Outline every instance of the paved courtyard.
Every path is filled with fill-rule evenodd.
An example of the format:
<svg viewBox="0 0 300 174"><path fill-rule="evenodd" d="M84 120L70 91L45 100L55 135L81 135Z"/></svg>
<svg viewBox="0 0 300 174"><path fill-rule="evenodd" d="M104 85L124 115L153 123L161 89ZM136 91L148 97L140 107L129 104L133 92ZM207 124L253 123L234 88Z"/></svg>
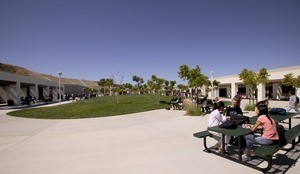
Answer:
<svg viewBox="0 0 300 174"><path fill-rule="evenodd" d="M186 174L193 174L206 173L217 174L221 173L240 174L248 174L262 173L259 171L248 167L203 151L203 140L193 137L193 133L206 129L208 115L201 117L184 116L185 111L159 110L127 115L101 118L62 120L50 120L19 118L5 115L10 110L0 110L0 174L64 174L68 173L77 174L97 174L101 173L106 174ZM300 157L300 147L299 143L295 150L287 154L281 151L275 160L275 164L271 171L278 173L285 173L298 174L300 170L299 155ZM300 117L292 118L292 125L300 124ZM212 145L215 143L213 139L209 139L208 143ZM286 103L275 103L277 105L282 106ZM253 115L252 111L244 115Z"/></svg>

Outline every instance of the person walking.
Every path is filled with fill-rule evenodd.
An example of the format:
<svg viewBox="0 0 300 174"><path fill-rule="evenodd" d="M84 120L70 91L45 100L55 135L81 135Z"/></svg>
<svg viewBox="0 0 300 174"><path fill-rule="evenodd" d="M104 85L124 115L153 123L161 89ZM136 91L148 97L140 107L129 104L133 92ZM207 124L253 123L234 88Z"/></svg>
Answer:
<svg viewBox="0 0 300 174"><path fill-rule="evenodd" d="M293 90L289 91L289 93L290 95L288 105L286 109L286 112L288 112L292 109L293 109L298 113L296 114L300 115L300 112L298 106L299 103L297 101L297 95L296 97L295 92L296 91Z"/></svg>

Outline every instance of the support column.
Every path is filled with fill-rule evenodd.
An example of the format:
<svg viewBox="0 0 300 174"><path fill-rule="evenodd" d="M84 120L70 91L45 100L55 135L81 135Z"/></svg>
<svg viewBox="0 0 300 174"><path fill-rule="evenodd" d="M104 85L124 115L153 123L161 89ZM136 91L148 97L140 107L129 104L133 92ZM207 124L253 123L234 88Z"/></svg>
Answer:
<svg viewBox="0 0 300 174"><path fill-rule="evenodd" d="M278 83L273 83L272 86L273 90L272 88L273 99L278 99L278 92L277 94Z"/></svg>
<svg viewBox="0 0 300 174"><path fill-rule="evenodd" d="M0 103L6 103L9 98L8 94L9 88L9 86L0 86Z"/></svg>
<svg viewBox="0 0 300 174"><path fill-rule="evenodd" d="M237 83L231 83L231 98L233 98L237 93L238 89L238 85L235 84Z"/></svg>
<svg viewBox="0 0 300 174"><path fill-rule="evenodd" d="M300 99L300 88L299 88L297 89L296 90L296 94Z"/></svg>
<svg viewBox="0 0 300 174"><path fill-rule="evenodd" d="M226 88L226 94L227 92L226 97L231 98L231 88L232 87L228 86Z"/></svg>
<svg viewBox="0 0 300 174"><path fill-rule="evenodd" d="M34 97L37 99L39 99L39 95L38 84L35 84L34 89L35 92Z"/></svg>
<svg viewBox="0 0 300 174"><path fill-rule="evenodd" d="M214 94L215 98L217 97L221 97L219 95L219 88L218 86L215 90L215 96Z"/></svg>
<svg viewBox="0 0 300 174"><path fill-rule="evenodd" d="M249 98L249 100L251 95L250 92L251 94L249 86L247 84L246 89L246 98Z"/></svg>
<svg viewBox="0 0 300 174"><path fill-rule="evenodd" d="M44 95L47 97L49 97L50 92L49 94L50 88L48 85L46 88L46 90L44 90Z"/></svg>
<svg viewBox="0 0 300 174"><path fill-rule="evenodd" d="M8 92L8 98L12 100L14 100L15 105L20 105L21 103L21 95L22 89L21 91L21 86L20 82L17 82L14 84L9 85Z"/></svg>
<svg viewBox="0 0 300 174"><path fill-rule="evenodd" d="M282 85L278 83L274 83L273 86L273 94L274 96L272 97L278 100L282 99Z"/></svg>
<svg viewBox="0 0 300 174"><path fill-rule="evenodd" d="M16 101L18 106L19 105L21 104L21 91L22 93L21 87L21 83L19 82L17 82L16 87L16 93L17 101Z"/></svg>
<svg viewBox="0 0 300 174"><path fill-rule="evenodd" d="M265 100L265 96L266 90L265 91L266 86L265 88L266 85L261 83L257 86L258 91L257 92L257 97L258 101Z"/></svg>

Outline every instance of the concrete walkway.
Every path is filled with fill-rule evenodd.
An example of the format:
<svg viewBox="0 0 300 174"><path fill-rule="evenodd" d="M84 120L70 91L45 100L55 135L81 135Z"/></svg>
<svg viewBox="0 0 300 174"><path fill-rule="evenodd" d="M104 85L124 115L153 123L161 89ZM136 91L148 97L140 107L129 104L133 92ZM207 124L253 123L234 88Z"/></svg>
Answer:
<svg viewBox="0 0 300 174"><path fill-rule="evenodd" d="M239 174L248 174L262 173L256 170L209 153L203 152L203 140L193 137L193 133L206 129L208 115L201 117L184 116L185 111L162 110L158 110L122 116L100 118L65 120L50 120L19 118L5 115L10 110L0 110L0 174L7 174L84 174L174 174L196 174L203 173L218 174L222 173ZM282 161L284 165L279 166L279 173L299 173L300 169L299 155L300 145L298 145L293 153L289 154L289 158L295 158L295 160ZM300 123L300 119L295 118L291 121L293 125ZM216 142L212 138L207 142L212 145ZM246 115L254 115L251 112Z"/></svg>

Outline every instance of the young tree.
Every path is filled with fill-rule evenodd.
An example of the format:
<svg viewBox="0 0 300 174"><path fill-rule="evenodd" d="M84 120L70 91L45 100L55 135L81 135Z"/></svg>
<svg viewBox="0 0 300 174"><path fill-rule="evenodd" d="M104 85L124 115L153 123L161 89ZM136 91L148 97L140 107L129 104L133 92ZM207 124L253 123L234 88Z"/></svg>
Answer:
<svg viewBox="0 0 300 174"><path fill-rule="evenodd" d="M269 75L266 69L265 68L261 68L258 73L256 73L252 71L246 70L248 69L243 69L241 73L238 75L240 79L241 80L242 80L244 85L249 86L251 93L249 103L251 100L253 105L255 99L257 100L256 96L255 98L257 86L257 85L261 83L266 84L267 84L269 79L268 78Z"/></svg>
<svg viewBox="0 0 300 174"><path fill-rule="evenodd" d="M257 80L258 84L262 83L263 84L267 84L269 83L269 79L268 77L270 76L267 71L267 69L263 68L262 69L261 68L257 74Z"/></svg>
<svg viewBox="0 0 300 174"><path fill-rule="evenodd" d="M121 83L123 83L124 75L123 73L120 73L121 77L120 82L119 84L114 84L116 93L117 103L118 105L119 101L119 94L122 93L123 93L124 85Z"/></svg>
<svg viewBox="0 0 300 174"><path fill-rule="evenodd" d="M93 89L88 87L85 87L83 91L85 95L89 95L93 93Z"/></svg>
<svg viewBox="0 0 300 174"><path fill-rule="evenodd" d="M194 89L194 88L201 87L204 85L208 85L209 83L208 77L201 73L201 70L199 66L197 64L195 68L196 69L191 69L185 64L184 64L179 67L178 76L180 78L185 81L186 79L188 82L188 86Z"/></svg>
<svg viewBox="0 0 300 174"><path fill-rule="evenodd" d="M284 75L284 77L282 81L282 84L286 86L289 86L296 89L296 90L300 88L300 75L299 75L295 78L293 73L289 73L289 74Z"/></svg>
<svg viewBox="0 0 300 174"><path fill-rule="evenodd" d="M114 80L111 78L106 78L108 79L102 78L104 79L100 79L98 83L99 86L105 89L109 89L110 93L110 97L112 94L112 89L114 85ZM104 91L105 93L105 90Z"/></svg>
<svg viewBox="0 0 300 174"><path fill-rule="evenodd" d="M169 89L171 92L173 96L174 86L176 85L176 81L175 80L171 80L170 82Z"/></svg>
<svg viewBox="0 0 300 174"><path fill-rule="evenodd" d="M212 82L208 80L208 84L205 84L206 88L206 92L205 90L206 94L213 89L209 88L212 86L214 90L215 89L217 89L220 83L220 82L216 80L212 80L214 81Z"/></svg>
<svg viewBox="0 0 300 174"><path fill-rule="evenodd" d="M174 88L174 87L176 83L176 81L171 81L165 80L164 85L164 87L166 95L171 93L172 95Z"/></svg>
<svg viewBox="0 0 300 174"><path fill-rule="evenodd" d="M137 83L137 89L139 93L141 93L141 89L143 85L144 81L144 79L143 78L136 75L133 75L132 80Z"/></svg>
<svg viewBox="0 0 300 174"><path fill-rule="evenodd" d="M133 86L133 85L129 83L125 83L124 86L125 89L124 89L127 93L132 90Z"/></svg>
<svg viewBox="0 0 300 174"><path fill-rule="evenodd" d="M148 80L147 84L151 91L154 91L154 93L157 97L157 104L159 104L159 97L160 99L159 95L161 91L162 86L165 81L166 80L162 78L158 78L156 75L152 75L151 78L151 80Z"/></svg>
<svg viewBox="0 0 300 174"><path fill-rule="evenodd" d="M294 79L293 75L294 77L293 73L289 73L289 74L284 75L284 77L282 81L282 84L286 86L294 86Z"/></svg>
<svg viewBox="0 0 300 174"><path fill-rule="evenodd" d="M282 84L286 86L290 86L297 89L300 88L300 75L299 75L296 77L295 78L293 73L290 73L285 75L284 76L282 83Z"/></svg>
<svg viewBox="0 0 300 174"><path fill-rule="evenodd" d="M182 91L183 90L188 90L188 86L187 86L183 84L179 84L178 83L177 88Z"/></svg>

